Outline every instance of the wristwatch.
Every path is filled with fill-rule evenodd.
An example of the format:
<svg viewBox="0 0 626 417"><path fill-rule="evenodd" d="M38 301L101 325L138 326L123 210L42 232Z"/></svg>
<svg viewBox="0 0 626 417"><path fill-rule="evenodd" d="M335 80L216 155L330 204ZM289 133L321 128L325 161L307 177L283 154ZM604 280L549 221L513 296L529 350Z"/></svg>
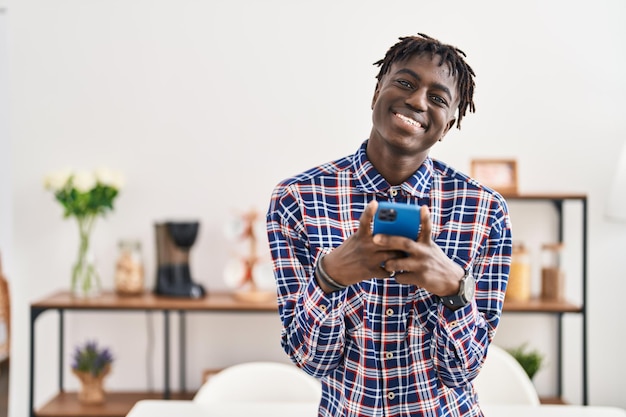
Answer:
<svg viewBox="0 0 626 417"><path fill-rule="evenodd" d="M459 291L456 295L440 297L441 301L447 307L452 310L456 310L467 305L471 302L474 297L475 289L475 280L473 276L469 270L467 270L462 278L461 277Z"/></svg>

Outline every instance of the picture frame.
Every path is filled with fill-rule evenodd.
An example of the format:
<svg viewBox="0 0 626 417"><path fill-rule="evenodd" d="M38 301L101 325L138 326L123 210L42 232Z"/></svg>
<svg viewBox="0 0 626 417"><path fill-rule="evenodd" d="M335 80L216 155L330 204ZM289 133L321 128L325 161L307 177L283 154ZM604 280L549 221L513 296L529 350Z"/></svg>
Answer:
<svg viewBox="0 0 626 417"><path fill-rule="evenodd" d="M480 183L493 189L504 195L515 195L518 193L517 180L517 161L514 159L473 159L471 162L471 177Z"/></svg>

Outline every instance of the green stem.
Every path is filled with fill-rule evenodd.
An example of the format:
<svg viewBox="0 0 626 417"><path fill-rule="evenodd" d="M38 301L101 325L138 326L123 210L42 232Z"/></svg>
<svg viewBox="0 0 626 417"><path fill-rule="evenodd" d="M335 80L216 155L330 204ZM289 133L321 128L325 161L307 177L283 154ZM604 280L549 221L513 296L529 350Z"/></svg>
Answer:
<svg viewBox="0 0 626 417"><path fill-rule="evenodd" d="M79 233L79 246L77 259L72 272L72 292L76 294L79 290L82 295L88 295L94 287L100 285L100 279L91 259L88 259L88 253L91 233L95 222L96 216L90 215L77 217Z"/></svg>

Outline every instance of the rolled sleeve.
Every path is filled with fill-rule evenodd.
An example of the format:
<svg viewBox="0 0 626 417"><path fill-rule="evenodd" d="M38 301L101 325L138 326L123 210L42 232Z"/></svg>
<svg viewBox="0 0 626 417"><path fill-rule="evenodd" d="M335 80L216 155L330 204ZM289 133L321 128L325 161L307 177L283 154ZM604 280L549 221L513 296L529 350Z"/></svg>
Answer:
<svg viewBox="0 0 626 417"><path fill-rule="evenodd" d="M442 382L448 386L463 386L475 378L481 365L484 348L487 344L488 326L477 308L475 301L455 311L449 309L442 304L438 305L438 318L439 326L437 327L435 364Z"/></svg>
<svg viewBox="0 0 626 417"><path fill-rule="evenodd" d="M295 323L287 329L283 345L285 349L302 368L312 375L320 377L326 374L337 366L341 359L345 340L345 324L343 308L346 290L326 294L318 285L315 278L311 277L305 291L295 306Z"/></svg>

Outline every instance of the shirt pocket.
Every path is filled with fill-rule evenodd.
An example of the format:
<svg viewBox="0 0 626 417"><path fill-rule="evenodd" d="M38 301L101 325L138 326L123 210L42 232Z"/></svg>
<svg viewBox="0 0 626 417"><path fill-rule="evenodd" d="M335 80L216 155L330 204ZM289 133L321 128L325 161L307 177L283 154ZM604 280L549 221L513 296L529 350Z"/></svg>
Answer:
<svg viewBox="0 0 626 417"><path fill-rule="evenodd" d="M438 297L422 289L417 289L410 314L410 320L408 320L408 335L409 341L412 345L416 344L420 345L430 338L435 328L437 321L437 309Z"/></svg>
<svg viewBox="0 0 626 417"><path fill-rule="evenodd" d="M365 309L362 295L358 292L354 292L352 297L348 296L346 300L344 309L345 325L345 331L348 339L357 343L358 345L363 346L365 335Z"/></svg>

